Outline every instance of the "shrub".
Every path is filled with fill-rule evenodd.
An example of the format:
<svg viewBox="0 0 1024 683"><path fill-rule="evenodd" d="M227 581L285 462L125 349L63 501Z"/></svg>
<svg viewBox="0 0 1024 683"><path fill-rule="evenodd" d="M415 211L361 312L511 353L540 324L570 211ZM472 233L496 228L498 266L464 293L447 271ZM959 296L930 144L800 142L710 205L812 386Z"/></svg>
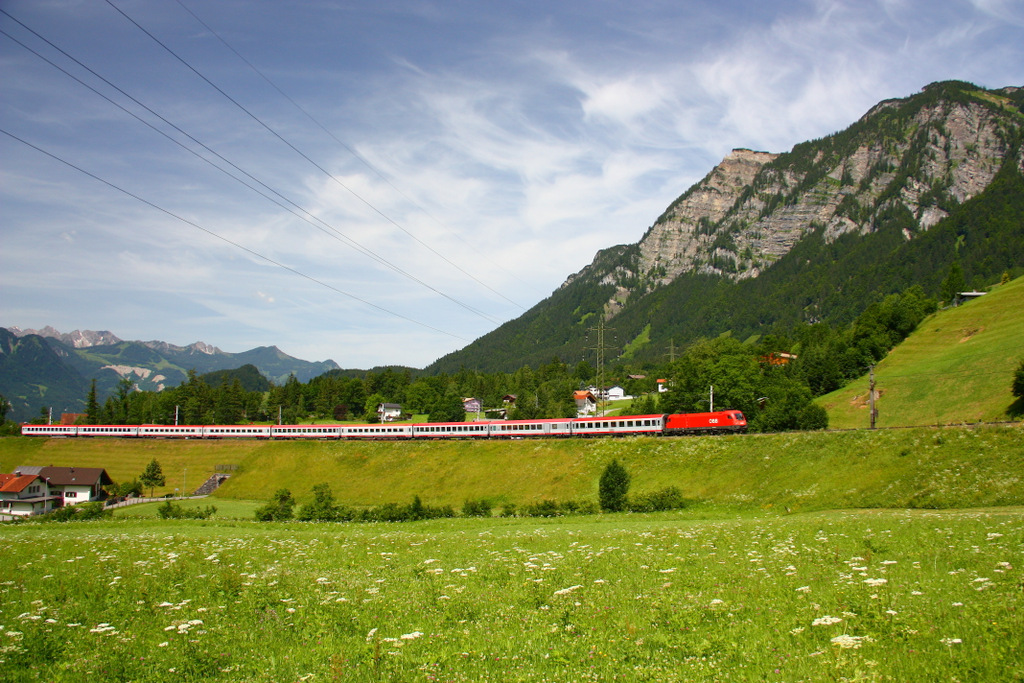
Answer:
<svg viewBox="0 0 1024 683"><path fill-rule="evenodd" d="M635 512L654 512L686 508L687 502L679 488L674 486L670 486L655 491L642 494L629 501L628 510Z"/></svg>
<svg viewBox="0 0 1024 683"><path fill-rule="evenodd" d="M492 504L486 499L480 499L476 500L468 499L464 503L462 509L462 515L466 517L491 517L492 513Z"/></svg>
<svg viewBox="0 0 1024 683"><path fill-rule="evenodd" d="M75 505L68 505L41 516L39 521L53 521L57 522L80 521L112 517L112 511L105 510L103 502L89 502Z"/></svg>
<svg viewBox="0 0 1024 683"><path fill-rule="evenodd" d="M180 505L168 500L158 508L157 513L161 519L207 519L216 513L216 506L207 506L203 509L197 508L184 508Z"/></svg>
<svg viewBox="0 0 1024 683"><path fill-rule="evenodd" d="M605 469L599 480L599 503L602 510L613 512L625 509L630 485L630 475L614 458Z"/></svg>
<svg viewBox="0 0 1024 683"><path fill-rule="evenodd" d="M255 519L258 521L283 521L292 519L295 502L291 495L290 490L286 488L282 488L277 491L269 502L255 511Z"/></svg>
<svg viewBox="0 0 1024 683"><path fill-rule="evenodd" d="M554 517L562 514L561 507L556 501L547 499L534 503L529 504L523 507L521 513L523 516L536 517Z"/></svg>

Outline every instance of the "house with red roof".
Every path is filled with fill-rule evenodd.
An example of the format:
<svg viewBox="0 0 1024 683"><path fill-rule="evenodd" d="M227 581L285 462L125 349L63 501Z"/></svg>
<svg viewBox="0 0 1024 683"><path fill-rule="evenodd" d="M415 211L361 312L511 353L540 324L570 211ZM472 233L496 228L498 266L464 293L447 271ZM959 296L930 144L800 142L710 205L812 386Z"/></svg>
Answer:
<svg viewBox="0 0 1024 683"><path fill-rule="evenodd" d="M61 493L52 491L45 479L37 474L24 474L18 473L12 474L0 473L0 519L13 519L14 517L29 516L48 512L60 506L62 499Z"/></svg>
<svg viewBox="0 0 1024 683"><path fill-rule="evenodd" d="M0 517L9 518L41 514L63 506L99 500L104 497L103 486L113 483L104 468L22 466L12 474L0 474Z"/></svg>

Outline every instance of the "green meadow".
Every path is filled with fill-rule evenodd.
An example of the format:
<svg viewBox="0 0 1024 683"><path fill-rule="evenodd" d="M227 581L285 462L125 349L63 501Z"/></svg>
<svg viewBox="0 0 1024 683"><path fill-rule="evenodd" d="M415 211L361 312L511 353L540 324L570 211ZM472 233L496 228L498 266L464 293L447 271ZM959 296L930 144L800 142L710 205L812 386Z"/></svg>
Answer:
<svg viewBox="0 0 1024 683"><path fill-rule="evenodd" d="M397 524L264 524L225 520L194 522L123 519L60 524L21 524L2 528L5 551L0 557L0 679L7 681L695 681L1007 681L1024 679L1022 563L1024 512L1018 507L977 510L861 510L778 515L773 512L622 514L554 519L455 519Z"/></svg>
<svg viewBox="0 0 1024 683"><path fill-rule="evenodd" d="M922 322L916 330L875 367L877 422L878 427L987 422L1018 419L1024 416L1024 402L1015 399L1010 391L1013 373L1024 357L1024 278L1017 278L962 306L938 312ZM827 410L831 428L863 428L869 426L869 378L865 376L836 391L816 400Z"/></svg>

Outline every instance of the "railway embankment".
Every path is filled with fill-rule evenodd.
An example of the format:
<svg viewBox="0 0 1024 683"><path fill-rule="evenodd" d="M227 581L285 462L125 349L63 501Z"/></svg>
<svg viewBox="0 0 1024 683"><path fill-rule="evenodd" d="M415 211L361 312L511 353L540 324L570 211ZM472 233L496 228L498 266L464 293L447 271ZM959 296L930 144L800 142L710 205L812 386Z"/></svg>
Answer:
<svg viewBox="0 0 1024 683"><path fill-rule="evenodd" d="M0 471L33 464L104 467L116 482L138 477L150 460L157 458L167 479L158 496L231 467L233 475L214 492L212 499L264 500L280 488L289 488L300 502L311 497L313 485L328 483L338 501L348 505L377 505L389 502L404 503L419 495L425 504L461 506L465 500L487 498L494 504L596 499L598 477L614 457L630 471L634 494L676 485L696 505L799 511L842 508L965 508L1024 504L1024 427L1019 424L676 438L574 439L351 443L324 441L140 441L124 439L0 439Z"/></svg>

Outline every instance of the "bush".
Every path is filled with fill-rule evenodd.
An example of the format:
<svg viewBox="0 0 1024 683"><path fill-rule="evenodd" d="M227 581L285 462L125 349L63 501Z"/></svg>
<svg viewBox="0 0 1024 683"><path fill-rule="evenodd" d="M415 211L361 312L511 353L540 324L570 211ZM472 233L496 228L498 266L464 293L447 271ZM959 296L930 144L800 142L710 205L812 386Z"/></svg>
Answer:
<svg viewBox="0 0 1024 683"><path fill-rule="evenodd" d="M207 506L203 509L197 508L184 508L180 505L168 500L158 508L157 513L161 519L207 519L216 513L216 506Z"/></svg>
<svg viewBox="0 0 1024 683"><path fill-rule="evenodd" d="M49 513L43 515L38 519L41 521L52 521L57 522L80 521L113 517L112 511L105 510L103 502L89 502L75 505L67 505Z"/></svg>
<svg viewBox="0 0 1024 683"><path fill-rule="evenodd" d="M562 514L561 506L555 501L546 499L535 503L529 504L523 507L521 515L530 517L554 517Z"/></svg>
<svg viewBox="0 0 1024 683"><path fill-rule="evenodd" d="M659 490L639 495L629 502L628 509L633 512L654 512L681 509L686 507L687 502L679 488L674 486L669 486Z"/></svg>
<svg viewBox="0 0 1024 683"><path fill-rule="evenodd" d="M401 522L455 517L455 512L451 506L434 507L423 504L419 496L414 496L412 503L408 505L403 505L395 503L387 503L380 506L363 510L353 515L353 521L380 522Z"/></svg>
<svg viewBox="0 0 1024 683"><path fill-rule="evenodd" d="M481 499L477 500L469 499L463 503L462 514L465 517L492 517L492 504L486 499Z"/></svg>
<svg viewBox="0 0 1024 683"><path fill-rule="evenodd" d="M283 521L292 519L295 502L289 490L283 487L277 491L269 502L255 511L255 519L258 521Z"/></svg>

